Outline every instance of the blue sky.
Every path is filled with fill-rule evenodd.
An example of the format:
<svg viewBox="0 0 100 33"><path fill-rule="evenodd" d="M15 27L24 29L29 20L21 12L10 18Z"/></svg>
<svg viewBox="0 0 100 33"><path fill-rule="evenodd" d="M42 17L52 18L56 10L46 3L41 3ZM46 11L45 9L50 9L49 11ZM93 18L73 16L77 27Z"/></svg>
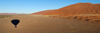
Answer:
<svg viewBox="0 0 100 33"><path fill-rule="evenodd" d="M100 3L100 0L0 0L0 13L25 13L29 14L41 11L46 10L58 9L69 5L75 4L81 2L83 3L88 2L95 4L96 3Z"/></svg>

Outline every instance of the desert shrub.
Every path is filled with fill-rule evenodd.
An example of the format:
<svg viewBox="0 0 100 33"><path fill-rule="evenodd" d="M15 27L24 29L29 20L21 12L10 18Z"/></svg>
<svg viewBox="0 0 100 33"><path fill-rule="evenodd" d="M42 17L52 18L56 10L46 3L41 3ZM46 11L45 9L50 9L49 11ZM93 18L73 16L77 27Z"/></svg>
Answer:
<svg viewBox="0 0 100 33"><path fill-rule="evenodd" d="M11 17L13 15L0 15L0 19L1 18Z"/></svg>
<svg viewBox="0 0 100 33"><path fill-rule="evenodd" d="M100 20L95 20L92 22L100 22Z"/></svg>
<svg viewBox="0 0 100 33"><path fill-rule="evenodd" d="M74 19L78 18L78 16L75 16Z"/></svg>

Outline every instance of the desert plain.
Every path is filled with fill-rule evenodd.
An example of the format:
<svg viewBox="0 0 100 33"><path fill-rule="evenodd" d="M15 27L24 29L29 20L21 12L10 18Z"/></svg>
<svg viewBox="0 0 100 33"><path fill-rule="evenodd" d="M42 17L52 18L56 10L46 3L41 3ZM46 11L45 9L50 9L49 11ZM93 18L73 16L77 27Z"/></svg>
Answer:
<svg viewBox="0 0 100 33"><path fill-rule="evenodd" d="M96 23L88 21L84 21L72 19L65 19L56 17L54 18L55 17L50 17L42 15L15 15L10 17L4 18L0 18L0 33L100 33L100 23ZM17 28L15 28L15 26L11 23L11 19L12 21L14 19L19 19L20 21L20 22L17 26Z"/></svg>

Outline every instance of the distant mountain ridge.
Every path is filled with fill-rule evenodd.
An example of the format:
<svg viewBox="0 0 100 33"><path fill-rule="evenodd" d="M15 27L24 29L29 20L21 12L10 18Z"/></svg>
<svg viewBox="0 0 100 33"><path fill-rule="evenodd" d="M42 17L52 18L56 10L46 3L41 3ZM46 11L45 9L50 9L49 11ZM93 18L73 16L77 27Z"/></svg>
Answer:
<svg viewBox="0 0 100 33"><path fill-rule="evenodd" d="M56 10L44 10L46 11L35 12L37 13L33 13L30 15L39 14L45 14Z"/></svg>
<svg viewBox="0 0 100 33"><path fill-rule="evenodd" d="M0 15L15 15L19 13L17 13L0 13ZM21 14L23 14L22 12Z"/></svg>

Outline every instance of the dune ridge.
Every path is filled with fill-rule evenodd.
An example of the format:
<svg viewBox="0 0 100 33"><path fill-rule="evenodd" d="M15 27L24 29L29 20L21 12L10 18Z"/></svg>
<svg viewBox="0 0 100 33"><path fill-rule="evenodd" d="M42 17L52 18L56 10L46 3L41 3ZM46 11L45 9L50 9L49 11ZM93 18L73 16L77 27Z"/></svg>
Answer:
<svg viewBox="0 0 100 33"><path fill-rule="evenodd" d="M59 9L48 11L48 10L44 12L45 11L42 11L34 14L41 14L42 14L49 17L57 17L65 19L72 19L81 20L90 21L95 22L93 21L100 22L100 4L96 4L88 3L78 3L76 4L70 5ZM41 12L42 12L43 13L41 13ZM46 14L46 12L47 12L47 13Z"/></svg>

